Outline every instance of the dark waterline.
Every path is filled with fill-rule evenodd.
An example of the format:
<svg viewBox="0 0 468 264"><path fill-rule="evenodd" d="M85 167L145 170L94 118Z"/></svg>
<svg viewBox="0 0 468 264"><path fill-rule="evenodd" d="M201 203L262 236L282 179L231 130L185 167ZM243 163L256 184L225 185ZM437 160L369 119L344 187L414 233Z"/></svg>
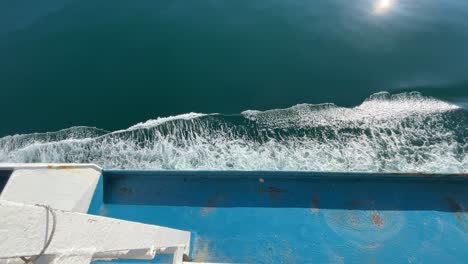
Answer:
<svg viewBox="0 0 468 264"><path fill-rule="evenodd" d="M468 2L457 0L403 1L373 1L367 0L351 1L329 0L307 1L253 0L206 0L190 1L144 0L140 1L78 0L9 1L0 0L0 110L3 118L0 135L56 130L77 125L94 126L110 130L124 128L146 119L190 112L238 113L247 109L268 109L286 107L300 103L332 102L344 106L356 105L376 91L420 91L424 94L447 100L464 102L468 96Z"/></svg>

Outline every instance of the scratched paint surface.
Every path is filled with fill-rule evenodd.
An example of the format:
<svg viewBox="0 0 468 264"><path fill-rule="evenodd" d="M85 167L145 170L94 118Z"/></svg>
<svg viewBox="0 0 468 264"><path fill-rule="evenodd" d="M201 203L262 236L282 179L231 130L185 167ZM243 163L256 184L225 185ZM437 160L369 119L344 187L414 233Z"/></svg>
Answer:
<svg viewBox="0 0 468 264"><path fill-rule="evenodd" d="M192 231L192 257L194 261L256 263L440 263L466 263L468 254L468 177L451 175L411 176L376 174L269 172L168 172L104 171L102 184L97 187L104 191L97 190L90 212L113 217ZM141 263L133 261L123 261L123 263ZM163 261L157 257L153 262Z"/></svg>

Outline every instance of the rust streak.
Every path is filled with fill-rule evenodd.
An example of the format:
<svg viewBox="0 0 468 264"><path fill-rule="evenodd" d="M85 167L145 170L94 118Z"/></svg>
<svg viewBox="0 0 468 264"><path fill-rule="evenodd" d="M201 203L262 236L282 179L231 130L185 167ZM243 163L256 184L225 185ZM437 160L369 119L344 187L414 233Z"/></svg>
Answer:
<svg viewBox="0 0 468 264"><path fill-rule="evenodd" d="M314 196L311 200L311 207L310 205L312 213L315 213L319 211L320 201L320 197L316 196Z"/></svg>
<svg viewBox="0 0 468 264"><path fill-rule="evenodd" d="M124 196L133 195L133 190L131 188L125 187L121 187L119 190L119 194Z"/></svg>
<svg viewBox="0 0 468 264"><path fill-rule="evenodd" d="M463 225L465 229L468 229L468 225L464 222L464 218L462 214L463 210L463 209L454 199L450 197L446 197L446 201L450 204L451 209L455 216L458 221Z"/></svg>
<svg viewBox="0 0 468 264"><path fill-rule="evenodd" d="M73 169L77 167L73 165L72 165L58 165L57 168L62 169Z"/></svg>
<svg viewBox="0 0 468 264"><path fill-rule="evenodd" d="M261 189L262 192L267 193L269 194L271 199L277 199L280 194L283 193L287 193L287 190L282 189L270 186L268 186Z"/></svg>
<svg viewBox="0 0 468 264"><path fill-rule="evenodd" d="M450 204L451 208L452 211L455 212L460 212L462 211L462 207L452 198L451 197L447 197L446 199L449 204Z"/></svg>
<svg viewBox="0 0 468 264"><path fill-rule="evenodd" d="M381 228L384 224L383 218L380 215L377 211L373 211L372 216L371 216L373 224L378 228Z"/></svg>
<svg viewBox="0 0 468 264"><path fill-rule="evenodd" d="M72 165L56 165L48 164L47 167L49 169L76 169L77 167L78 166Z"/></svg>
<svg viewBox="0 0 468 264"><path fill-rule="evenodd" d="M220 196L216 196L211 198L210 198L207 203L207 206L203 208L199 211L200 216L204 216L214 211L216 206L222 202L224 201L224 197Z"/></svg>

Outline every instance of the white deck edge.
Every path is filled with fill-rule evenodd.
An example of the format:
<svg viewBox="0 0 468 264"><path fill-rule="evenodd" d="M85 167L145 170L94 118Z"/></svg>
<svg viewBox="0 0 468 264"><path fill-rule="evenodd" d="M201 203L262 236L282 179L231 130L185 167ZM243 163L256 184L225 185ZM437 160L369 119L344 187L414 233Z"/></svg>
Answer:
<svg viewBox="0 0 468 264"><path fill-rule="evenodd" d="M102 172L101 168L93 164L46 164L48 163L16 164L11 163L9 164L0 164L0 170L13 170L8 181L0 194L0 199L29 204L46 204L56 209L80 212L84 213L88 210L100 176Z"/></svg>
<svg viewBox="0 0 468 264"><path fill-rule="evenodd" d="M102 171L102 168L95 164L89 163L84 164L72 163L0 163L0 170L4 170L27 169L62 169L85 168L90 168L94 169L98 171Z"/></svg>

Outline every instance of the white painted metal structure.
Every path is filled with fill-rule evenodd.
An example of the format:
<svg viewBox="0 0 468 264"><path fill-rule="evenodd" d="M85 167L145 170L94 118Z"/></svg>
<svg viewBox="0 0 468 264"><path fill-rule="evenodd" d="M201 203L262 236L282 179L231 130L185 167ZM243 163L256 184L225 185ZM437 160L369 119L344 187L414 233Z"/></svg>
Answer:
<svg viewBox="0 0 468 264"><path fill-rule="evenodd" d="M5 200L28 204L46 204L56 209L86 213L88 209L101 173L101 169L94 165L61 165L31 164L27 165L16 166L7 184L1 194L0 199ZM9 164L7 168L13 166ZM4 166L0 165L3 169Z"/></svg>
<svg viewBox="0 0 468 264"><path fill-rule="evenodd" d="M13 263L24 263L21 257L37 257L35 264L56 263L87 264L93 260L125 258L130 259L153 259L157 253L173 254L173 264L183 264L183 255L189 253L190 237L190 232L163 227L132 222L86 214L101 173L101 168L95 165L87 164L0 164L0 170L13 170L7 183L0 195L0 264ZM40 205L49 205L55 217L51 217L48 209ZM37 256L44 248L49 239L50 244L42 255ZM55 225L55 233L51 233Z"/></svg>

